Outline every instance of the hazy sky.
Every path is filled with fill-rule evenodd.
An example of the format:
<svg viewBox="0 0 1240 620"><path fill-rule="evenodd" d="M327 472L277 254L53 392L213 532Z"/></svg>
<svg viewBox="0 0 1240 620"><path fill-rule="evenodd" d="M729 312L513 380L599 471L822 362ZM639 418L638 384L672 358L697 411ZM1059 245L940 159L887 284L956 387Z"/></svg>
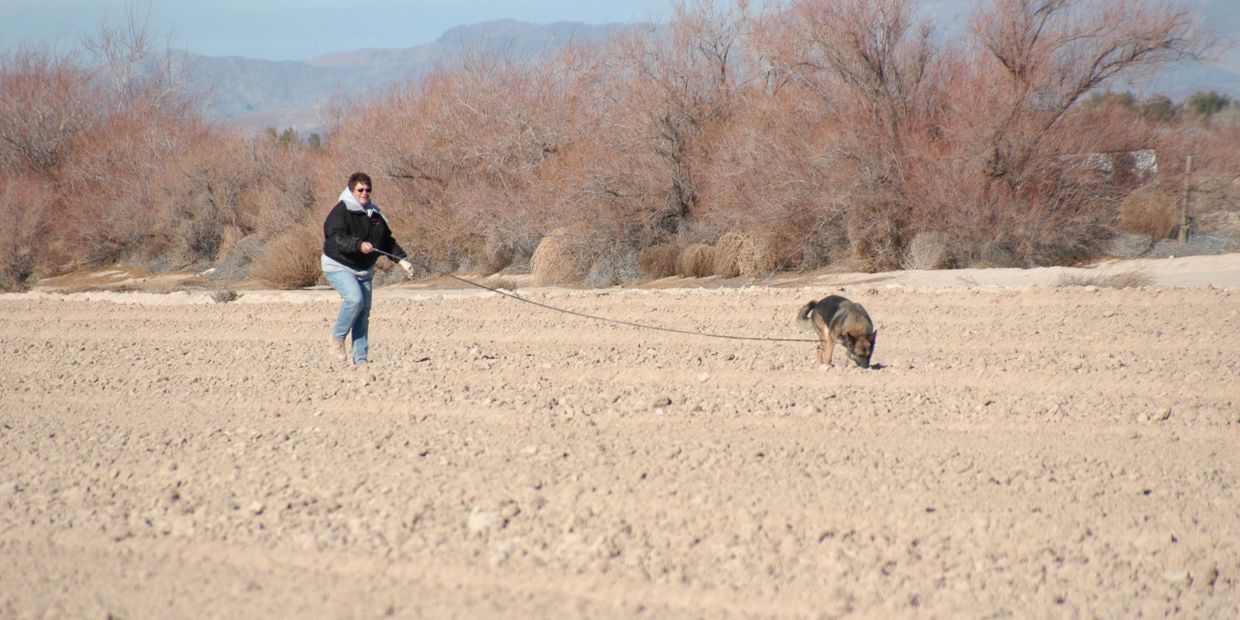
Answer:
<svg viewBox="0 0 1240 620"><path fill-rule="evenodd" d="M453 26L506 18L538 23L577 21L594 24L614 22L668 21L672 0L366 0L359 2L327 0L0 0L0 49L7 51L23 44L47 45L64 52L77 48L82 35L93 33L104 20L122 24L130 6L136 15L146 18L148 32L158 36L160 44L210 56L234 55L275 60L302 60L326 53L367 48L403 48L431 41Z"/></svg>

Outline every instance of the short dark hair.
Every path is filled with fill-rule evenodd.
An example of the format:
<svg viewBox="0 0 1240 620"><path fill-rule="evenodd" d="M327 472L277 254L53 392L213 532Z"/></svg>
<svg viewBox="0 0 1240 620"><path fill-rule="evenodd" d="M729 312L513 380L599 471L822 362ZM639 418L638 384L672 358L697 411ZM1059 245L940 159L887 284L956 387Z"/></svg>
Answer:
<svg viewBox="0 0 1240 620"><path fill-rule="evenodd" d="M359 183L365 184L373 190L374 186L370 178L366 173L360 172L356 172L351 174L348 180L348 187L350 191L354 190Z"/></svg>

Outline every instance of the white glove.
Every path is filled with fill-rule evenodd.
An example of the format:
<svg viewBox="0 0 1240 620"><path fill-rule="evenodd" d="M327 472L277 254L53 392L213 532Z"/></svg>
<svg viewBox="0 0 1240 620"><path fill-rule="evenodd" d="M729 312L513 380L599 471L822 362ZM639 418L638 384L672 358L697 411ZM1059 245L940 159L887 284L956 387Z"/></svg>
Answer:
<svg viewBox="0 0 1240 620"><path fill-rule="evenodd" d="M413 267L411 263L406 259L401 259L398 264L411 276L413 272Z"/></svg>

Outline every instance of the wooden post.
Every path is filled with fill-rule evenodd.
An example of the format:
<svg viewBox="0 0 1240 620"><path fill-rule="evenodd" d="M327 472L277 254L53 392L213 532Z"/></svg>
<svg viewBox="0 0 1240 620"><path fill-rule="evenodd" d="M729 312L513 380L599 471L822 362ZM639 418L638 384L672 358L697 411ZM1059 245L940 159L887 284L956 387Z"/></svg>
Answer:
<svg viewBox="0 0 1240 620"><path fill-rule="evenodd" d="M1193 163L1193 156L1188 154L1186 162L1184 188L1184 193L1180 210L1178 242L1182 245L1186 243L1188 238L1188 229L1189 221L1188 212L1191 190L1191 178Z"/></svg>

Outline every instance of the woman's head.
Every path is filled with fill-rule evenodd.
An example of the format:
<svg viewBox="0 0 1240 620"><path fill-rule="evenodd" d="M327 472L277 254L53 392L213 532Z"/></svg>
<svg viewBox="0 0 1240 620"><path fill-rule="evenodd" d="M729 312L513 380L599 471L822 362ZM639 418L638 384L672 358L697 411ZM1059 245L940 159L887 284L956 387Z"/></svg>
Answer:
<svg viewBox="0 0 1240 620"><path fill-rule="evenodd" d="M362 172L355 172L348 178L348 187L358 203L364 206L370 202L370 193L373 189L373 185L369 176Z"/></svg>

